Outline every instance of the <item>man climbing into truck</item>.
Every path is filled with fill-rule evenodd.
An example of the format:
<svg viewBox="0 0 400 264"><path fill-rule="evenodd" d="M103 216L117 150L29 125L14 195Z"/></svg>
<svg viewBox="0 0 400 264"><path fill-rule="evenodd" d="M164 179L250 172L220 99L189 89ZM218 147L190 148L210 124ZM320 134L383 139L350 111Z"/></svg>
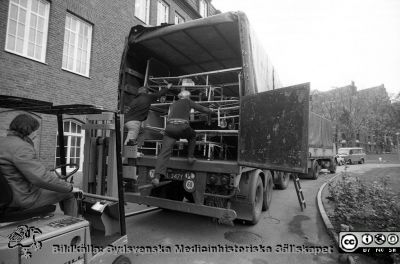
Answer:
<svg viewBox="0 0 400 264"><path fill-rule="evenodd" d="M133 141L131 145L136 145L143 121L147 119L151 104L155 102L159 98L167 93L168 90L172 87L172 83L168 83L167 87L163 89L156 93L149 94L147 86L140 87L138 90L138 94L128 105L127 110L125 114L125 126L128 130L128 132L124 145L128 145L129 141Z"/></svg>

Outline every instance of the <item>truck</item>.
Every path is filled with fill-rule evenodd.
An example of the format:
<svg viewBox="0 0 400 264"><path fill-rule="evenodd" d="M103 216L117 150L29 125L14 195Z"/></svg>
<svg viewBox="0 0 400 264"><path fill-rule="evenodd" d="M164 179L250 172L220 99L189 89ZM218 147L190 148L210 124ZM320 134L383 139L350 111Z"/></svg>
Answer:
<svg viewBox="0 0 400 264"><path fill-rule="evenodd" d="M138 146L124 146L123 155L128 161L123 170L125 185L125 201L140 204L212 217L224 222L239 219L251 224L257 224L263 212L271 206L273 188L285 189L291 176L296 177L300 174L307 174L309 153L308 142L309 97L310 83L283 87L271 62L250 26L246 15L241 12L229 12L176 25L164 25L152 27L136 26L131 28L122 56L119 83L119 110L123 114L140 86L146 85L154 93L168 83L174 84L167 95L152 105L148 117L143 126L144 144L139 148L140 156L134 151ZM192 164L187 163L187 141L177 140L167 167L167 175L157 188L149 184L154 177L154 169L160 149L169 107L182 89L190 91L192 100L215 111L216 115L211 118L195 111L191 112L190 124L197 134L195 155L198 161Z"/></svg>
<svg viewBox="0 0 400 264"><path fill-rule="evenodd" d="M309 130L308 134L309 150L309 158L307 163L308 171L307 175L300 175L307 178L317 179L321 169L327 169L331 173L336 173L337 161L335 157L336 153L335 146L333 140L333 130L331 121L313 112L310 112L309 117Z"/></svg>

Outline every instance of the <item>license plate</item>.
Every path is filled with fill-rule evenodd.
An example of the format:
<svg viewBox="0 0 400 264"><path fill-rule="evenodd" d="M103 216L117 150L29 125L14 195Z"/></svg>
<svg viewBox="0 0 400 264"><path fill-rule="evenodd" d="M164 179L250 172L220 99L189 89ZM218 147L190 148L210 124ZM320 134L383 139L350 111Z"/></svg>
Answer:
<svg viewBox="0 0 400 264"><path fill-rule="evenodd" d="M174 172L170 172L169 174L168 172L166 178L172 180L176 180L183 181L184 179L184 173Z"/></svg>

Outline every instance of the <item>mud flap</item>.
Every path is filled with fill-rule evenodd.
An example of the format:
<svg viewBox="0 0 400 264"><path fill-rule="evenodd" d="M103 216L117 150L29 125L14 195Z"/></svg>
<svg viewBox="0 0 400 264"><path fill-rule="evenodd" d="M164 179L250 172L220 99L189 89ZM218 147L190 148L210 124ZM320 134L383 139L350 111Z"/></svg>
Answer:
<svg viewBox="0 0 400 264"><path fill-rule="evenodd" d="M251 193L255 190L252 188L256 183L261 172L263 171L259 170L253 170L242 175L239 185L239 192L231 201L231 208L236 211L238 219L250 221L252 220L253 214L254 201L250 198L255 196ZM265 184L264 189L265 191Z"/></svg>

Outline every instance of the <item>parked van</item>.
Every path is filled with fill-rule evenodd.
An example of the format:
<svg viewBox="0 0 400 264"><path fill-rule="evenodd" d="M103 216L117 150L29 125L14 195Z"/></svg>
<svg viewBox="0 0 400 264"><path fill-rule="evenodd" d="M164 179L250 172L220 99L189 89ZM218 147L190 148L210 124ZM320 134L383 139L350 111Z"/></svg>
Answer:
<svg viewBox="0 0 400 264"><path fill-rule="evenodd" d="M363 149L361 148L357 148L354 147L350 148L339 148L338 151L338 156L345 159L345 163L351 164L356 163L363 164L365 161L366 155Z"/></svg>

